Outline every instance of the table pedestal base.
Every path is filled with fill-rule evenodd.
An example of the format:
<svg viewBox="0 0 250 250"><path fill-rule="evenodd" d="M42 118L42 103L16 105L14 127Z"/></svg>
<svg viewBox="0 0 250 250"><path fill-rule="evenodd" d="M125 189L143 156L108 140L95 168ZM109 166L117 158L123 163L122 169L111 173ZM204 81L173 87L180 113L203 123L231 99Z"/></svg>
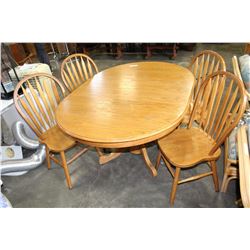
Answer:
<svg viewBox="0 0 250 250"><path fill-rule="evenodd" d="M134 154L142 154L144 160L146 165L153 177L157 176L157 171L155 167L150 160L145 146L142 147L139 147L131 148L130 152ZM121 150L121 152L114 152L106 154L104 154L100 148L96 148L96 150L99 156L99 163L102 164L100 165L105 164L114 159L115 159L120 156L122 152L124 150Z"/></svg>
<svg viewBox="0 0 250 250"><path fill-rule="evenodd" d="M134 146L136 147L131 147L130 149L130 153L137 155L141 154L141 147L139 146Z"/></svg>
<svg viewBox="0 0 250 250"><path fill-rule="evenodd" d="M99 164L103 165L104 164L105 164L114 159L120 156L121 154L121 152L114 152L106 154L103 153L100 148L96 148L96 150L99 156Z"/></svg>
<svg viewBox="0 0 250 250"><path fill-rule="evenodd" d="M121 155L121 153L108 153L110 154L105 154L101 156L99 156L99 164L103 165L104 164L105 164L114 159L115 159Z"/></svg>

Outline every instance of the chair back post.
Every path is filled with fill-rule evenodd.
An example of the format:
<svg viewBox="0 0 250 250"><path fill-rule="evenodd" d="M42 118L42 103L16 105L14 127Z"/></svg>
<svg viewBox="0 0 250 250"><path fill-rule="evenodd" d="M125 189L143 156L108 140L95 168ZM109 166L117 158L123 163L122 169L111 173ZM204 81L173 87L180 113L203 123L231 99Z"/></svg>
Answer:
<svg viewBox="0 0 250 250"><path fill-rule="evenodd" d="M77 88L79 86L97 73L99 72L97 67L94 61L88 56L84 54L80 53L76 53L71 55L64 59L61 66L61 76L65 85L69 92L71 92Z"/></svg>
<svg viewBox="0 0 250 250"><path fill-rule="evenodd" d="M39 137L50 128L56 125L55 114L56 109L60 102L63 97L65 97L65 90L62 83L58 79L51 75L43 73L36 73L25 77L18 83L14 91L14 103L17 110L21 116L23 118L36 134ZM23 95L18 94L21 88Z"/></svg>

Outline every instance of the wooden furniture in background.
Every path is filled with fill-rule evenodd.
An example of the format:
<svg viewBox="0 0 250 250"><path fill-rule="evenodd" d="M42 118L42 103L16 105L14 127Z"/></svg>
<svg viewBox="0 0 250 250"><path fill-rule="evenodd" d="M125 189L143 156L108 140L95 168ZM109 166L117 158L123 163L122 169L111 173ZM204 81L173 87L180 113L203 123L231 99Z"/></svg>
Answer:
<svg viewBox="0 0 250 250"><path fill-rule="evenodd" d="M129 54L134 54L138 55L139 54L143 54L143 47L144 47L142 43L106 43L105 45L107 53L112 55L116 57L114 58L118 60L121 59L124 55L124 54L128 55Z"/></svg>
<svg viewBox="0 0 250 250"><path fill-rule="evenodd" d="M146 59L148 59L152 57L152 51L158 50L162 50L166 52L168 52L170 60L171 59L175 59L177 55L177 44L175 43L171 44L146 44L148 45L146 47L147 51ZM170 50L170 54L169 52Z"/></svg>
<svg viewBox="0 0 250 250"><path fill-rule="evenodd" d="M196 45L196 43L178 43L178 48L181 50L189 51L193 51Z"/></svg>
<svg viewBox="0 0 250 250"><path fill-rule="evenodd" d="M24 49L29 53L27 54L32 54L33 56L34 57L35 57L37 53L35 48L34 43L23 43Z"/></svg>
<svg viewBox="0 0 250 250"><path fill-rule="evenodd" d="M221 152L220 147L235 126L237 125L245 110L247 98L245 92L243 83L234 75L228 72L220 71L209 76L201 86L199 90L187 128L179 128L169 135L159 140L158 143L160 150L157 160L156 167L158 167L162 157L174 180L171 191L170 204L173 205L174 203L177 185L202 178L212 174L215 187L215 191L219 191L219 185L216 167L216 161L219 157ZM181 170L191 168L202 162L208 162L209 167L211 168L209 172L204 173L184 179L179 180ZM196 117L196 111L201 112ZM173 167L176 168L175 173ZM199 119L194 118L199 117Z"/></svg>
<svg viewBox="0 0 250 250"><path fill-rule="evenodd" d="M39 138L39 142L46 145L46 155L48 170L51 166L50 159L51 159L63 167L68 187L72 188L71 180L68 168L68 164L72 163L76 159L85 152L87 151L87 147L78 152L67 162L65 155L65 151L75 146L76 142L72 137L62 132L55 122L55 112L57 107L61 100L65 95L65 91L62 84L54 77L47 74L40 73L28 76L21 80L17 85L14 92L14 101L16 108L22 117L29 125ZM61 161L54 157L50 152L59 153L61 157ZM24 95L20 96L18 93L19 89L22 89ZM37 87L34 89L34 84Z"/></svg>
<svg viewBox="0 0 250 250"><path fill-rule="evenodd" d="M92 78L94 74L98 73L98 69L94 61L88 56L84 54L81 54L77 53L79 54L74 54L69 56L65 58L61 65L61 76L65 85L67 88L69 92L71 92L90 78Z"/></svg>
<svg viewBox="0 0 250 250"><path fill-rule="evenodd" d="M101 148L128 148L138 146L151 173L155 176L157 173L154 166L149 160L146 149L146 144L154 141L166 135L172 131L178 126L184 115L189 104L194 80L193 74L187 69L177 65L163 62L134 62L113 67L100 72L80 86L61 102L56 112L56 117L59 127L66 133L72 136L81 142L88 145Z"/></svg>
<svg viewBox="0 0 250 250"><path fill-rule="evenodd" d="M116 52L117 56L116 54L116 59L118 59L118 60L122 58L123 54L122 48L122 44L120 43L118 43L116 47Z"/></svg>
<svg viewBox="0 0 250 250"><path fill-rule="evenodd" d="M202 82L211 74L216 72L220 70L225 71L226 71L226 65L224 60L221 55L220 55L216 52L209 50L205 50L200 52L192 59L192 60L188 68L192 71L195 77L196 81L193 92L193 95L189 110L185 117L184 118L183 122L184 124L188 123L192 110L195 99L197 96L200 87Z"/></svg>
<svg viewBox="0 0 250 250"><path fill-rule="evenodd" d="M250 43L246 43L244 51L245 54L250 54Z"/></svg>
<svg viewBox="0 0 250 250"><path fill-rule="evenodd" d="M29 62L27 63L32 63L32 59L34 56L35 55L31 52L30 52L27 54L24 48L23 44L19 43L10 43L12 44L8 44L8 48L9 47L12 54L13 58L17 63L19 65L24 65L22 64Z"/></svg>
<svg viewBox="0 0 250 250"><path fill-rule="evenodd" d="M91 51L94 51L100 48L103 45L100 43L77 43L76 45L76 49L77 53L82 53L86 55L89 55Z"/></svg>
<svg viewBox="0 0 250 250"><path fill-rule="evenodd" d="M179 47L177 43L157 43L153 44L145 43L102 43L98 44L92 43L78 43L76 49L78 53L82 53L88 55L92 54L93 53L102 55L107 54L112 56L119 60L120 59L125 55L141 55L143 59L144 58L149 59L152 55L153 51L160 50L164 51L164 55L168 56L170 59L174 59L176 56L178 48ZM194 44L185 44L188 45L182 44L184 49L192 50Z"/></svg>
<svg viewBox="0 0 250 250"><path fill-rule="evenodd" d="M247 138L247 134L249 131L247 132L247 126L243 126L239 128L237 135L238 144L239 164L239 168L240 188L242 202L244 207L249 208L250 208L250 162L249 143L250 143Z"/></svg>

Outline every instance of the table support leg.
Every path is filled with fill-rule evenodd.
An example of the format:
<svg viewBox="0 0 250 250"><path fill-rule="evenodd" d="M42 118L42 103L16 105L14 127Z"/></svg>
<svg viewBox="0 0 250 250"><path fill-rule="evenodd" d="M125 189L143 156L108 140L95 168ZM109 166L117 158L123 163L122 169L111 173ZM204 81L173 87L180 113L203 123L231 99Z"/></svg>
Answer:
<svg viewBox="0 0 250 250"><path fill-rule="evenodd" d="M99 156L99 164L103 165L104 164L105 164L114 159L120 156L122 154L119 152L113 152L108 154L104 154L101 150L100 148L96 148L96 150Z"/></svg>
<svg viewBox="0 0 250 250"><path fill-rule="evenodd" d="M121 155L121 153L117 153L113 152L113 153L106 154L102 156L99 157L99 163L102 164L100 165L105 164L110 161L115 159Z"/></svg>
<svg viewBox="0 0 250 250"><path fill-rule="evenodd" d="M137 155L141 154L141 150L131 150L130 153Z"/></svg>
<svg viewBox="0 0 250 250"><path fill-rule="evenodd" d="M130 153L137 155L141 154L141 147L139 146L134 146L136 147L131 147L130 149Z"/></svg>
<svg viewBox="0 0 250 250"><path fill-rule="evenodd" d="M145 147L142 147L141 150L142 155L143 155L144 160L146 164L146 165L150 171L152 175L153 176L155 176L153 177L157 176L157 171L155 167L150 160L148 156L147 151Z"/></svg>

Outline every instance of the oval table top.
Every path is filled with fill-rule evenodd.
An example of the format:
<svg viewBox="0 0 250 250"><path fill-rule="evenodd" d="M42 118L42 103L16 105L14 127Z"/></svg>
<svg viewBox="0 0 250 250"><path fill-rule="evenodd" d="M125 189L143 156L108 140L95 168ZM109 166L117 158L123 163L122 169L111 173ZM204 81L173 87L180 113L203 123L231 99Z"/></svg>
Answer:
<svg viewBox="0 0 250 250"><path fill-rule="evenodd" d="M172 63L160 62L134 62L109 68L97 74L91 79L87 81L69 95L60 103L56 112L56 118L59 126L64 132L81 141L91 146L107 148L117 148L137 146L146 143L151 142L164 136L171 132L181 121L188 107L194 82L194 75L187 69Z"/></svg>

